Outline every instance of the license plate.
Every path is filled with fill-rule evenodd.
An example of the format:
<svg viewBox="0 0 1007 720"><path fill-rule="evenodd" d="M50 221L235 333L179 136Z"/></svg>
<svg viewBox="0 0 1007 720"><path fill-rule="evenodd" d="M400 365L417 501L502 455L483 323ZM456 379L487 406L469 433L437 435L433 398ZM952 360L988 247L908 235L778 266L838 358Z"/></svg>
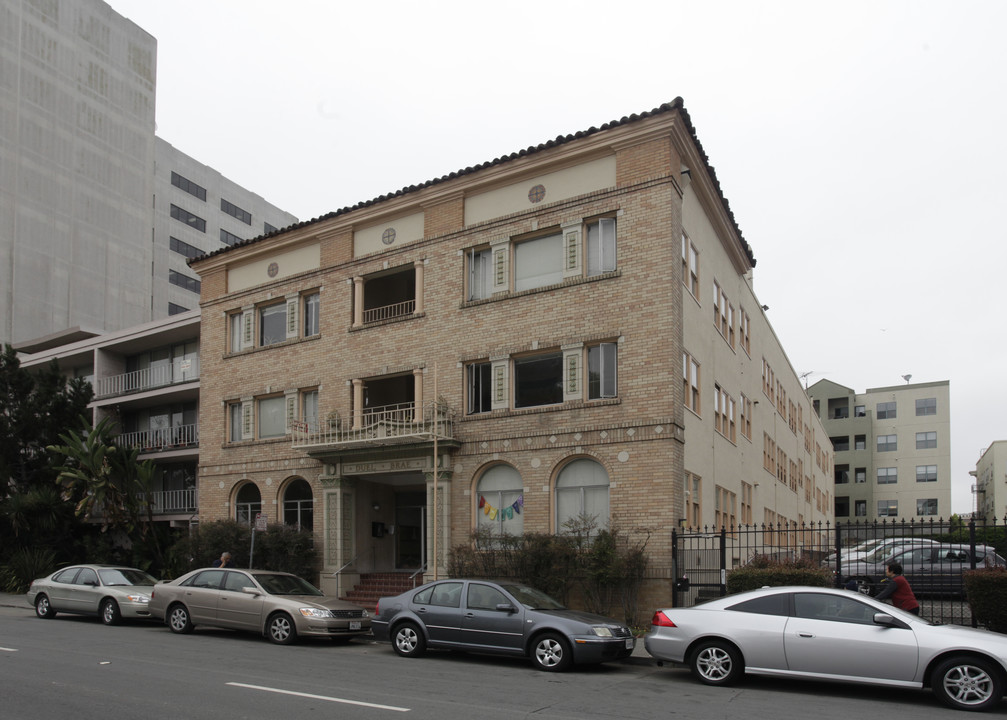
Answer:
<svg viewBox="0 0 1007 720"><path fill-rule="evenodd" d="M360 630L361 628L361 622L357 621L353 622L349 622L349 630Z"/></svg>
<svg viewBox="0 0 1007 720"><path fill-rule="evenodd" d="M632 650L634 647L634 640L632 639L628 639L625 641L625 645L626 649L628 649Z"/></svg>

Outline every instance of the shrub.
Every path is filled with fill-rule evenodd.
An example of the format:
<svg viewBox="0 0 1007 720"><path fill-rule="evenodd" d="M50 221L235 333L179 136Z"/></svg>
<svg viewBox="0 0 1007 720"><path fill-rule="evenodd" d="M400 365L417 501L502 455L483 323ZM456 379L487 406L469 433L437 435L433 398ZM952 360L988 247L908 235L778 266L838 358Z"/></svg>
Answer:
<svg viewBox="0 0 1007 720"><path fill-rule="evenodd" d="M963 572L964 587L973 618L979 623L984 625L991 631L1007 634L1007 605L1002 601L1007 594L1007 568L985 568Z"/></svg>
<svg viewBox="0 0 1007 720"><path fill-rule="evenodd" d="M787 559L780 560L763 555L755 555L747 565L732 570L727 577L727 593L733 594L766 586L803 586L830 587L834 584L832 572L828 569L819 567L813 560L805 558Z"/></svg>
<svg viewBox="0 0 1007 720"><path fill-rule="evenodd" d="M9 593L25 593L33 580L47 575L56 569L56 562L55 555L52 550L41 548L18 548L10 557L0 573L0 589Z"/></svg>
<svg viewBox="0 0 1007 720"><path fill-rule="evenodd" d="M175 577L197 568L211 566L225 551L231 553L235 567L249 568L251 544L251 528L232 520L221 520L201 524L171 546L168 551L167 569L170 576ZM252 560L255 568L290 572L312 582L316 581L317 573L315 566L316 557L312 532L279 524L270 526L266 533L256 533Z"/></svg>

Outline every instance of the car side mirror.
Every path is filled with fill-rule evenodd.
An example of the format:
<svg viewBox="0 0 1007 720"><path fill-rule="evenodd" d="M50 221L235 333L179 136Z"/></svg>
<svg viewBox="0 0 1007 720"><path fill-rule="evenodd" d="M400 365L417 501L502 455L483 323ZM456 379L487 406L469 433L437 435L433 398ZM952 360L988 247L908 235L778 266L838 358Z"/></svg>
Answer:
<svg viewBox="0 0 1007 720"><path fill-rule="evenodd" d="M893 616L887 613L883 613L879 612L874 614L873 619L873 623L887 627L905 627L905 624L900 621Z"/></svg>
<svg viewBox="0 0 1007 720"><path fill-rule="evenodd" d="M259 595L260 591L255 587L247 586L242 588L242 592L246 594L255 595Z"/></svg>
<svg viewBox="0 0 1007 720"><path fill-rule="evenodd" d="M516 612L516 608L512 605L508 603L498 603L495 609L500 612L512 613Z"/></svg>

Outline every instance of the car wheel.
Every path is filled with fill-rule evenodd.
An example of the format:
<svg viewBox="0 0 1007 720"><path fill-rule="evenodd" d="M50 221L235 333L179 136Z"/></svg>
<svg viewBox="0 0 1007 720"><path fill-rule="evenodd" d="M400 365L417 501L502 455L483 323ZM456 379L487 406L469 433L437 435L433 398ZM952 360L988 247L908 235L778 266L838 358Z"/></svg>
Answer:
<svg viewBox="0 0 1007 720"><path fill-rule="evenodd" d="M103 623L107 625L117 625L121 619L120 609L116 601L110 598L106 598L101 605L101 618Z"/></svg>
<svg viewBox="0 0 1007 720"><path fill-rule="evenodd" d="M873 578L865 577L858 577L856 580L858 593L859 592L872 597L877 593L875 582Z"/></svg>
<svg viewBox="0 0 1007 720"><path fill-rule="evenodd" d="M743 673L743 662L739 651L733 646L723 641L715 640L709 640L697 646L690 656L689 665L694 675L702 682L709 685L729 685L735 683Z"/></svg>
<svg viewBox="0 0 1007 720"><path fill-rule="evenodd" d="M170 630L175 633L184 634L191 633L194 627L186 607L180 604L176 604L169 608L167 616L167 620Z"/></svg>
<svg viewBox="0 0 1007 720"><path fill-rule="evenodd" d="M35 609L38 617L48 619L55 617L56 612L52 607L49 598L44 594L40 594L36 597L35 604Z"/></svg>
<svg viewBox="0 0 1007 720"><path fill-rule="evenodd" d="M395 630L393 636L393 647L396 653L404 657L416 657L421 655L425 652L426 646L425 639L419 627L412 623L407 623L400 624Z"/></svg>
<svg viewBox="0 0 1007 720"><path fill-rule="evenodd" d="M559 672L568 669L572 664L572 656L567 643L559 634L547 633L535 638L532 655L537 668L542 670Z"/></svg>
<svg viewBox="0 0 1007 720"><path fill-rule="evenodd" d="M939 664L932 673L931 682L933 691L941 702L954 709L976 711L987 710L1000 703L1004 693L1003 682L1000 671L994 664L982 658L970 656L954 656Z"/></svg>
<svg viewBox="0 0 1007 720"><path fill-rule="evenodd" d="M267 623L267 636L273 643L286 645L294 643L297 638L297 633L292 618L288 615L284 613L277 613L270 617Z"/></svg>

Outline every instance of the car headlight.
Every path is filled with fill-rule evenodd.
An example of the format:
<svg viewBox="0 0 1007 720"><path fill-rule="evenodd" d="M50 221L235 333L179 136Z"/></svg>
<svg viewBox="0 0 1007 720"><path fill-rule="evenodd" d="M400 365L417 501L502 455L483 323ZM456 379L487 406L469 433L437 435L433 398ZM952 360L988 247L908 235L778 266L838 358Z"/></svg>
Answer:
<svg viewBox="0 0 1007 720"><path fill-rule="evenodd" d="M606 626L594 626L592 629L595 635L600 637L604 637L609 638L614 636L610 628Z"/></svg>
<svg viewBox="0 0 1007 720"><path fill-rule="evenodd" d="M329 610L310 607L303 607L298 610L304 617L315 618L330 618L334 616Z"/></svg>
<svg viewBox="0 0 1007 720"><path fill-rule="evenodd" d="M150 597L146 595L140 594L131 594L124 596L128 601L136 603L150 603Z"/></svg>

